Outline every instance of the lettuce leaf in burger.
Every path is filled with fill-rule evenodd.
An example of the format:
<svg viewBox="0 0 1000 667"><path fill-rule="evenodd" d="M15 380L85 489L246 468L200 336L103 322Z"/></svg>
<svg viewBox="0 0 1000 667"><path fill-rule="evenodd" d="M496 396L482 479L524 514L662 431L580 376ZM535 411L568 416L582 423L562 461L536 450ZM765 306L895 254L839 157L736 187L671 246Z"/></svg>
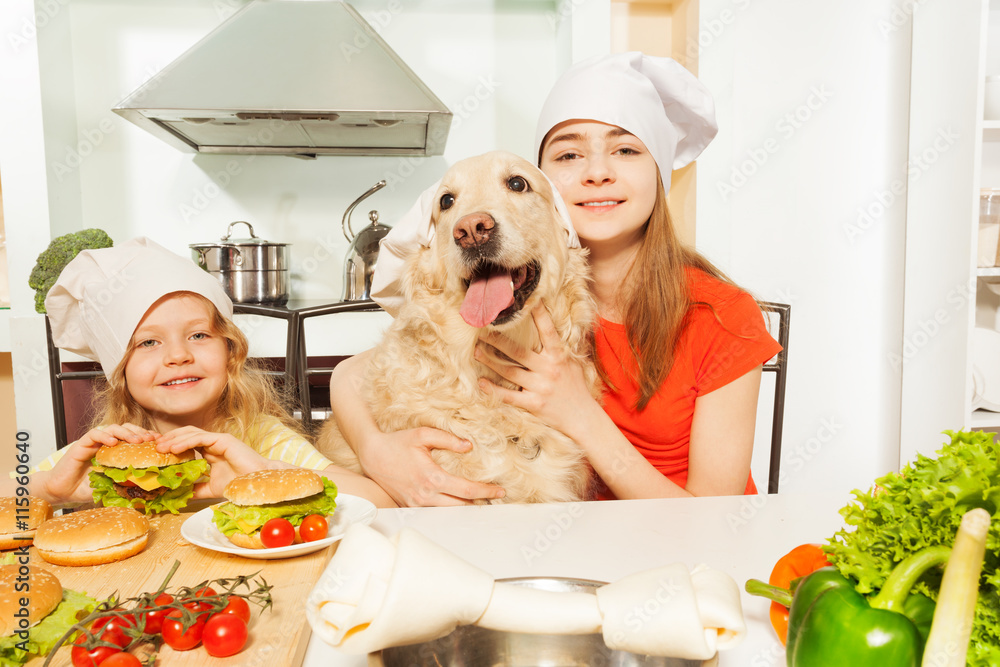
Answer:
<svg viewBox="0 0 1000 667"><path fill-rule="evenodd" d="M107 506L131 507L149 514L161 512L169 512L176 514L187 505L193 494L194 483L208 474L209 466L205 459L196 458L192 449L179 454L157 452L154 442L138 443L121 443L100 448L92 462L92 470L89 475L95 503Z"/></svg>
<svg viewBox="0 0 1000 667"><path fill-rule="evenodd" d="M297 528L306 516L313 514L328 515L333 513L336 507L337 488L334 483L310 470L298 468L261 470L234 478L225 488L224 496L229 501L213 507L213 521L223 535L236 545L246 548L264 548L260 540L260 529L268 520L280 517L289 521L296 529L296 542L300 541Z"/></svg>
<svg viewBox="0 0 1000 667"><path fill-rule="evenodd" d="M19 574L20 565L0 565L0 661L0 666L21 665L34 657L47 655L70 627L93 611L97 604L96 600L82 593L62 588L58 579L45 569L29 566L26 591L15 588L20 584L23 589L25 585L23 576ZM21 617L24 613L28 614L26 638L22 633ZM22 610L21 603L22 598L28 606Z"/></svg>

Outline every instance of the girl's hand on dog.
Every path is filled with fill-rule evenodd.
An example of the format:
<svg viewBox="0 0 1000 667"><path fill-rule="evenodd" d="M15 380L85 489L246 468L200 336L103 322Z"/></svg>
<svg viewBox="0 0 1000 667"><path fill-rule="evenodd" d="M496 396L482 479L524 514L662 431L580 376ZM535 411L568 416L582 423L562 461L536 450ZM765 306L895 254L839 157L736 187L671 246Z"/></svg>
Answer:
<svg viewBox="0 0 1000 667"><path fill-rule="evenodd" d="M503 498L504 490L495 485L470 481L446 472L431 457L432 449L445 449L461 453L469 452L472 444L444 431L427 427L378 434L377 441L361 449L360 460L366 475L373 479L401 506L451 506L469 504L474 500Z"/></svg>
<svg viewBox="0 0 1000 667"><path fill-rule="evenodd" d="M537 352L520 347L508 338L497 334L491 334L477 343L474 358L517 386L522 387L520 391L502 387L484 378L479 379L480 388L499 397L505 403L527 410L547 424L561 431L578 442L574 428L586 423L585 415L594 410L604 411L588 389L583 369L565 350L549 313L543 304L531 311L539 336L542 348ZM487 353L486 345L492 346L516 363L505 363L495 355Z"/></svg>

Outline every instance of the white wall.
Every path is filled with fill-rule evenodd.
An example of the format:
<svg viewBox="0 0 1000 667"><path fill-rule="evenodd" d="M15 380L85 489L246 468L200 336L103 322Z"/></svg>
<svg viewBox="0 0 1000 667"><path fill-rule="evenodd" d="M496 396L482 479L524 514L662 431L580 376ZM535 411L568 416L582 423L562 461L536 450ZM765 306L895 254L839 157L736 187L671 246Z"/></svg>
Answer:
<svg viewBox="0 0 1000 667"><path fill-rule="evenodd" d="M902 323L903 267L906 180L909 59L909 27L880 31L895 4L890 0L850 0L836 4L782 0L760 3L743 0L702 0L699 75L716 96L720 134L698 161L698 247L759 298L792 304L781 491L864 489L878 476L898 466L900 369L889 362L889 355L900 350Z"/></svg>
<svg viewBox="0 0 1000 667"><path fill-rule="evenodd" d="M341 218L348 205L377 181L385 177L391 184L358 207L352 220L357 230L373 207L389 225L455 160L500 147L529 157L538 109L557 73L574 60L609 50L608 0L574 4L441 0L418 2L352 1L357 9L456 116L443 156L428 158L368 157L325 157L312 161L272 156L197 155L180 152L113 113L110 108L244 4L246 0L13 0L0 4L4 41L0 46L8 99L28 99L0 110L0 122L14 120L0 136L8 223L23 231L9 235L17 254L10 271L15 301L11 326L20 426L41 434L42 449L51 441L51 412L44 363L43 319L34 314L26 276L51 237L86 227L103 227L117 242L143 234L180 253L188 253L188 243L218 240L232 220L249 220L261 238L291 243L293 298L339 300L342 288L342 264L348 245L341 231ZM370 344L384 320L360 331L352 318L346 330L310 321L309 354L354 352ZM283 322L244 317L256 354L284 354Z"/></svg>
<svg viewBox="0 0 1000 667"><path fill-rule="evenodd" d="M299 298L326 298L340 294L342 262L347 244L340 231L340 218L350 202L381 178L389 179L389 186L358 208L362 224L368 208L378 208L384 221L393 221L456 158L498 147L529 153L531 122L556 68L553 33L539 10L526 16L496 12L486 3L430 2L418 11L389 13L384 2L354 2L405 61L457 115L445 156L432 158L332 157L312 161L270 156L191 155L181 152L117 117L109 108L220 22L213 2L129 3L93 1L71 3L77 140L99 132L103 123L114 129L104 134L102 145L79 166L80 226L104 226L118 239L137 233L151 234L171 248L184 252L188 243L217 240L231 220L250 220L261 237L292 243L294 295ZM62 185L50 182L50 199L61 200L77 186L70 177ZM509 48L509 38L516 38L520 48ZM50 154L68 150L64 144Z"/></svg>

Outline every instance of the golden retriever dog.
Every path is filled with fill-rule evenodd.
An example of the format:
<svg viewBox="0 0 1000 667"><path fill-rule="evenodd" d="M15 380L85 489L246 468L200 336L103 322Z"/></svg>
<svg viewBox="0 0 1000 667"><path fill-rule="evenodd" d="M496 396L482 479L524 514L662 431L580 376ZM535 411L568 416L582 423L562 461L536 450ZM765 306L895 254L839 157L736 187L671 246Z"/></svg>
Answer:
<svg viewBox="0 0 1000 667"><path fill-rule="evenodd" d="M531 163L507 152L492 152L458 162L447 171L436 194L431 215L434 239L408 260L402 277L404 304L375 351L366 371L364 390L374 418L384 433L429 425L468 440L473 446L468 454L435 449L431 456L448 472L467 479L498 484L507 491L503 502L558 502L587 498L591 471L576 443L524 410L508 405L482 391L476 383L481 376L511 388L515 387L472 358L478 340L490 332L502 334L524 348L540 350L540 340L530 311L541 302L548 308L566 351L584 365L595 396L599 395L589 336L595 314L585 250L568 248L568 231L560 222L550 181ZM363 472L332 418L321 431L317 448L338 465Z"/></svg>

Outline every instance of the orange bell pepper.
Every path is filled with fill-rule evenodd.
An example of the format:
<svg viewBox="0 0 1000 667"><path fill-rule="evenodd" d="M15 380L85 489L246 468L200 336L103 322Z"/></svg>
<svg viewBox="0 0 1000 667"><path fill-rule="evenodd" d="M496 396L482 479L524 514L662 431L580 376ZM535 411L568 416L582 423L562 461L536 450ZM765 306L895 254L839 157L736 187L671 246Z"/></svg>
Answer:
<svg viewBox="0 0 1000 667"><path fill-rule="evenodd" d="M793 580L803 577L823 567L830 565L820 545L816 544L803 544L793 549L777 561L770 575L768 583L779 588L789 589ZM770 610L770 620L782 644L786 645L788 627L789 609L777 602L772 602Z"/></svg>

